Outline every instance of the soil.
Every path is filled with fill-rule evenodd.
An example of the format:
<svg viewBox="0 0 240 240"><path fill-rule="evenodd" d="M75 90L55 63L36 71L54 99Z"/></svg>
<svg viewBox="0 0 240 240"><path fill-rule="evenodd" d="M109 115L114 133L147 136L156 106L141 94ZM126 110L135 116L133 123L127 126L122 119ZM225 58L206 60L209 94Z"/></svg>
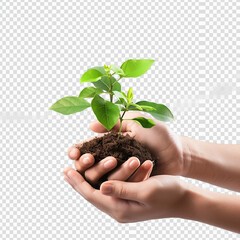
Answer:
<svg viewBox="0 0 240 240"><path fill-rule="evenodd" d="M128 135L121 135L118 140L118 132L110 132L102 136L104 137L96 137L88 142L84 142L81 147L79 147L81 154L90 153L95 157L95 164L108 156L112 156L116 158L118 163L117 167L124 163L128 159L133 156L137 157L142 164L145 160L149 160L153 161L155 168L156 162L156 158L149 148ZM107 180L107 177L113 170L104 175L94 187L99 189L101 183Z"/></svg>

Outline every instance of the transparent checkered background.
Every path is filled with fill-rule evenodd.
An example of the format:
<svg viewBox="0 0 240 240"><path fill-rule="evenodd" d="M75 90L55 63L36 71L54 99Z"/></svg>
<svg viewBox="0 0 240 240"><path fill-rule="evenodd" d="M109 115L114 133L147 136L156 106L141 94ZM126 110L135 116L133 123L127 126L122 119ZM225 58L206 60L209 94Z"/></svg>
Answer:
<svg viewBox="0 0 240 240"><path fill-rule="evenodd" d="M119 65L128 58L152 58L156 60L150 71L141 78L121 80L125 90L130 86L134 87L135 100L145 99L167 104L173 111L177 121L170 125L175 132L198 139L223 143L240 143L240 2L236 0L177 0L149 1L137 0L133 1L73 0L0 0L0 167L0 239L7 239L233 239L240 239L237 234L201 223L179 219L154 220L140 223L120 224L98 210L87 202L63 181L62 168L73 165L65 153L70 145L94 135L87 126L94 118L93 114L88 110L80 114L65 116L48 111L48 107L63 96L76 95L86 84L80 85L79 80L82 73L89 67L113 63ZM230 191L189 179L192 183L213 191L235 194Z"/></svg>

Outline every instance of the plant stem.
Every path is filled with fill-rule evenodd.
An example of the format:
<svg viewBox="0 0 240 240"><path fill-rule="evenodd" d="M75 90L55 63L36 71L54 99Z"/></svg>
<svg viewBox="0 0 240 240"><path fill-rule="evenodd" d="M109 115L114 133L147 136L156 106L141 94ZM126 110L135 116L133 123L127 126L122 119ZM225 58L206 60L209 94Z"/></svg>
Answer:
<svg viewBox="0 0 240 240"><path fill-rule="evenodd" d="M123 113L121 117L122 118L123 118L123 117L125 114L127 110L127 108ZM122 120L123 120L124 119L122 119Z"/></svg>
<svg viewBox="0 0 240 240"><path fill-rule="evenodd" d="M120 118L120 126L117 140L120 138L122 126L122 122L123 120L121 116Z"/></svg>
<svg viewBox="0 0 240 240"><path fill-rule="evenodd" d="M117 80L111 85L114 86L122 77L121 75L118 80Z"/></svg>
<svg viewBox="0 0 240 240"><path fill-rule="evenodd" d="M111 75L112 77L115 73L111 74L108 74L109 81L110 87L109 91L110 93L110 100L112 103L113 99L113 94L112 89L115 84L123 77L121 75L118 80L116 80L113 84L111 81Z"/></svg>
<svg viewBox="0 0 240 240"><path fill-rule="evenodd" d="M111 76L109 73L108 75L110 87L109 92L110 90L110 102L114 101L113 100L112 85L113 87L111 80Z"/></svg>
<svg viewBox="0 0 240 240"><path fill-rule="evenodd" d="M120 115L120 126L118 136L117 140L118 138L119 140L121 133L122 125L123 119L124 121L123 117L125 114L127 110L127 108L123 113L121 117Z"/></svg>

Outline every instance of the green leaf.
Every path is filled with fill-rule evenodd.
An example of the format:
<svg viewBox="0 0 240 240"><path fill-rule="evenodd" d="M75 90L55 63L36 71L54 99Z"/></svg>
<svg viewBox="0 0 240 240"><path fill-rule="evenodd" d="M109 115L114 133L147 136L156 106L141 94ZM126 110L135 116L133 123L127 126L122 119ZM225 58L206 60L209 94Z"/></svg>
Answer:
<svg viewBox="0 0 240 240"><path fill-rule="evenodd" d="M79 97L84 98L92 98L97 94L99 94L103 92L103 90L99 88L91 87L87 87L85 88L80 92Z"/></svg>
<svg viewBox="0 0 240 240"><path fill-rule="evenodd" d="M109 78L106 76L104 76L108 74L106 72L104 68L105 67L99 66L91 68L94 69L100 72L103 76L103 77L96 82L93 82L93 85L96 87L106 91L109 91L110 87ZM121 91L121 87L120 83L117 82L116 85L115 83L112 90ZM112 83L116 81L116 80L112 75L111 77L111 81Z"/></svg>
<svg viewBox="0 0 240 240"><path fill-rule="evenodd" d="M118 106L120 111L125 111L126 110L122 103L121 104L120 100L119 100L114 103L114 104Z"/></svg>
<svg viewBox="0 0 240 240"><path fill-rule="evenodd" d="M121 91L112 91L115 93L120 97L121 97L127 100L127 97L125 93Z"/></svg>
<svg viewBox="0 0 240 240"><path fill-rule="evenodd" d="M128 103L131 103L133 99L133 89L131 88L129 88L129 90L127 94L127 99Z"/></svg>
<svg viewBox="0 0 240 240"><path fill-rule="evenodd" d="M125 98L126 100L127 98L127 97L125 93L121 91L121 92Z"/></svg>
<svg viewBox="0 0 240 240"><path fill-rule="evenodd" d="M120 110L118 106L113 103L108 101L104 99L98 95L96 95L93 99L91 103L91 105L92 109L98 120L108 131L113 128L113 127L117 122L119 118Z"/></svg>
<svg viewBox="0 0 240 240"><path fill-rule="evenodd" d="M149 106L141 105L142 110L147 111L151 111L156 110L156 108Z"/></svg>
<svg viewBox="0 0 240 240"><path fill-rule="evenodd" d="M111 66L111 70L119 75L124 75L124 71L120 68L117 66L113 64Z"/></svg>
<svg viewBox="0 0 240 240"><path fill-rule="evenodd" d="M132 103L131 102L128 108L130 110L134 110L143 111L142 107L139 105Z"/></svg>
<svg viewBox="0 0 240 240"><path fill-rule="evenodd" d="M107 74L103 66L96 66L98 67L94 67L90 69L94 69L100 72L101 73L103 74L101 75L106 75Z"/></svg>
<svg viewBox="0 0 240 240"><path fill-rule="evenodd" d="M101 79L101 78L104 74L96 69L90 68L92 69L87 70L82 76L80 80L80 83L87 82L95 82Z"/></svg>
<svg viewBox="0 0 240 240"><path fill-rule="evenodd" d="M137 104L131 103L130 104L128 108L129 110L142 111L146 111L147 112L151 110L157 110L155 108L148 106L141 105L141 106Z"/></svg>
<svg viewBox="0 0 240 240"><path fill-rule="evenodd" d="M49 109L60 113L66 115L72 114L78 112L80 112L89 107L90 107L90 103L85 100L84 99L72 96L68 96L70 97L65 97L59 100L50 107Z"/></svg>
<svg viewBox="0 0 240 240"><path fill-rule="evenodd" d="M156 125L154 121L151 119L147 119L143 117L137 117L130 120L133 120L143 127L146 128L150 128Z"/></svg>
<svg viewBox="0 0 240 240"><path fill-rule="evenodd" d="M124 93L120 91L113 91L114 95L119 99L120 103L126 106L127 104L126 99L127 101L127 98L125 94L126 93Z"/></svg>
<svg viewBox="0 0 240 240"><path fill-rule="evenodd" d="M122 64L121 68L124 72L124 77L138 77L142 75L147 72L152 65L154 61L155 60L149 59L129 59Z"/></svg>
<svg viewBox="0 0 240 240"><path fill-rule="evenodd" d="M110 73L111 68L105 64L104 65L104 70L108 73Z"/></svg>
<svg viewBox="0 0 240 240"><path fill-rule="evenodd" d="M154 108L157 110L147 110L146 108L146 111L150 113L153 117L161 121L163 121L165 122L174 120L174 117L170 110L164 105L162 104L158 104L153 102L145 101L142 101L135 103L141 106L149 106Z"/></svg>
<svg viewBox="0 0 240 240"><path fill-rule="evenodd" d="M103 77L98 81L97 82L93 82L93 84L94 86L103 90L109 91L110 87L109 78L105 76ZM120 83L117 82L113 87L112 90L119 91L121 91L121 87ZM111 81L112 83L116 81L116 80L112 75L111 77Z"/></svg>
<svg viewBox="0 0 240 240"><path fill-rule="evenodd" d="M122 105L122 102L120 100L116 100L118 101L114 102L114 104L121 105Z"/></svg>

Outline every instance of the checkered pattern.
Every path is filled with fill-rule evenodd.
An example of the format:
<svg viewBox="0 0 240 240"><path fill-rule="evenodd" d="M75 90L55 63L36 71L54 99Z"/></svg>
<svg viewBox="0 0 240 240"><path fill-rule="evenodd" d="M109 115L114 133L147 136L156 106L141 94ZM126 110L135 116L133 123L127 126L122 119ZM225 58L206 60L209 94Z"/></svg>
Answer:
<svg viewBox="0 0 240 240"><path fill-rule="evenodd" d="M177 133L198 139L223 143L240 143L240 24L240 5L238 0L165 0L161 1L139 0L132 1L74 0L0 0L0 7L0 151L0 239L163 239L238 239L237 234L201 223L179 219L168 219L129 224L120 224L92 206L82 198L65 183L61 172L64 167L73 164L66 156L67 148L73 144L94 135L87 127L94 117L88 110L80 114L65 116L48 111L48 107L54 102L64 96L77 95L87 84L79 85L80 75L89 67L112 63L120 65L127 58L152 58L156 60L150 71L139 79L123 79L124 90L133 85L136 100L150 100L167 104L173 111L177 121L170 125ZM230 193L232 192L195 181L189 181L210 190Z"/></svg>

